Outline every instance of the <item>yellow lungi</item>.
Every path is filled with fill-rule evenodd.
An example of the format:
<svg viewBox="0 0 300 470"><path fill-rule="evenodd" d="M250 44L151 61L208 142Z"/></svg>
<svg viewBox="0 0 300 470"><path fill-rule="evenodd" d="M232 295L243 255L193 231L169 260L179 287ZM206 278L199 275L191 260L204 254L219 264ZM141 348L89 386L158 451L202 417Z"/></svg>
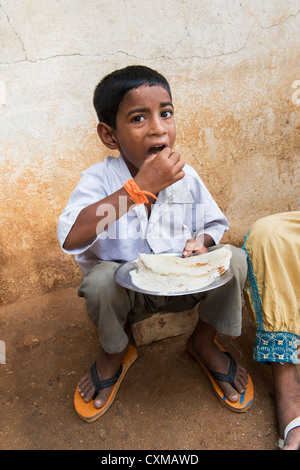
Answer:
<svg viewBox="0 0 300 470"><path fill-rule="evenodd" d="M243 248L247 252L248 270L248 276L244 290L245 300L249 311L252 315L257 326L256 339L254 350L254 361L259 362L290 362L298 364L300 355L299 349L300 319L300 211L276 214L259 219L252 226L246 236Z"/></svg>

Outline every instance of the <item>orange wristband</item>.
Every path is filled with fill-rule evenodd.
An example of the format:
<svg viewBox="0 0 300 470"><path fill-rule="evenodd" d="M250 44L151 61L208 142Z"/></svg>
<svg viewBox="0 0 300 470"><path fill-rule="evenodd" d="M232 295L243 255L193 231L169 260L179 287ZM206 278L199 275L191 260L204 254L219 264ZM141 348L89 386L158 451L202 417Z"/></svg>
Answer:
<svg viewBox="0 0 300 470"><path fill-rule="evenodd" d="M150 192L146 191L142 191L132 178L124 184L125 191L126 190L129 195L131 200L136 204L138 205L143 203L147 203L149 202L147 196L146 198L146 194L154 198L154 199L158 199L155 195Z"/></svg>

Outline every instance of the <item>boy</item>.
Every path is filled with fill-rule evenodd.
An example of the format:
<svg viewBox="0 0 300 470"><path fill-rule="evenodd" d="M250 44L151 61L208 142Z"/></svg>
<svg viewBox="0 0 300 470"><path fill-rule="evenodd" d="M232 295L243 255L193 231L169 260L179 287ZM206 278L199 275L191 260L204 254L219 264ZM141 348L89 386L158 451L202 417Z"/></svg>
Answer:
<svg viewBox="0 0 300 470"><path fill-rule="evenodd" d="M199 303L199 322L188 344L188 350L198 361L209 376L215 389L228 407L237 411L244 411L251 406L253 395L251 380L244 368L223 352L214 340L217 331L234 336L241 334L241 293L247 274L246 259L243 250L233 247L231 265L234 272L233 279L224 286L206 293L171 297L146 295L123 288L115 283L113 276L119 263L137 258L139 252L149 253L182 252L183 256L206 252L208 247L217 244L228 227L227 221L195 171L181 160L179 153L172 150L175 142L176 132L171 92L168 82L162 75L145 66L130 66L107 75L95 89L94 104L99 120L97 131L102 143L111 150L119 150L119 158L108 157L82 173L82 177L59 220L58 238L64 251L75 256L84 276L78 294L85 298L88 315L98 327L102 353L89 372L80 380L75 393L75 408L81 418L90 422L100 417L112 403L125 373L136 357L136 350L129 345L124 325L129 314L152 314L159 311L184 311ZM203 216L196 215L199 207L203 207Z"/></svg>

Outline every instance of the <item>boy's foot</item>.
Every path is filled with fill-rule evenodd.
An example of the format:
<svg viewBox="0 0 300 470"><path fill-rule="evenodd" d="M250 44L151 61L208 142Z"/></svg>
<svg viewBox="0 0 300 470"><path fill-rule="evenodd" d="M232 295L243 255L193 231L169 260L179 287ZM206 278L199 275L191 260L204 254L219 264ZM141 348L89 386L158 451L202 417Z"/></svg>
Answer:
<svg viewBox="0 0 300 470"><path fill-rule="evenodd" d="M187 349L191 355L196 358L198 362L203 364L208 369L214 372L224 374L228 374L230 363L229 357L223 352L222 352L215 342L197 341L196 342L193 336L188 340ZM215 379L216 383L230 402L234 403L239 400L239 394L242 394L246 390L248 382L248 374L245 368L238 364L237 365L236 372L233 383L234 383L234 388L230 383Z"/></svg>
<svg viewBox="0 0 300 470"><path fill-rule="evenodd" d="M115 377L126 354L128 346L121 352L116 354L109 354L104 351L103 350L99 358L96 362L96 366L99 377L101 381L109 379ZM90 402L93 398L95 392L95 388L93 384L90 370L86 375L81 378L78 383L78 390L81 396L86 403ZM94 406L98 409L103 407L107 401L110 394L112 390L113 386L111 386L100 390L97 395L94 399Z"/></svg>

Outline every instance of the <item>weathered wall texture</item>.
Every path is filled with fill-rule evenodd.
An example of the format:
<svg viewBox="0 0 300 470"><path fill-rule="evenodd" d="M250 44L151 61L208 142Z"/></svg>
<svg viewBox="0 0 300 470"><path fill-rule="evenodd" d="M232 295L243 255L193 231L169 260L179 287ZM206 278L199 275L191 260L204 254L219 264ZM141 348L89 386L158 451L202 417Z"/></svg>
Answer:
<svg viewBox="0 0 300 470"><path fill-rule="evenodd" d="M300 78L300 2L296 0L154 0L150 1L132 0L0 0L0 88L1 138L0 301L4 302L78 283L80 275L73 259L62 253L56 239L57 219L79 178L81 170L104 158L106 154L96 135L96 119L92 105L92 95L95 86L103 75L115 69L131 64L146 64L165 74L173 89L178 131L177 146L186 162L194 166L229 219L232 228L224 240L240 244L250 224L258 217L280 211L296 209L299 195L300 107L294 101L292 83Z"/></svg>

